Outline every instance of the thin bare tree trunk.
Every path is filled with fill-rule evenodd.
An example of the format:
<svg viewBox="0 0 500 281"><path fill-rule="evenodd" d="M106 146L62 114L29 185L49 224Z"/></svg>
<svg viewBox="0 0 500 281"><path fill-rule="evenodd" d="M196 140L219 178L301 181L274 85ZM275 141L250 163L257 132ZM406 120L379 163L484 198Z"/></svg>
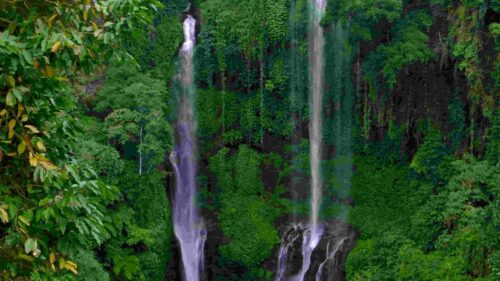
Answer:
<svg viewBox="0 0 500 281"><path fill-rule="evenodd" d="M222 98L221 104L221 108L222 130L222 141L223 147L225 144L224 136L225 134L225 103L226 85L226 78L224 73L222 73L222 95L221 100Z"/></svg>
<svg viewBox="0 0 500 281"><path fill-rule="evenodd" d="M140 130L140 134L139 139L140 143L139 154L139 175L142 175L143 157L142 153L142 149L143 137L143 127L141 124Z"/></svg>
<svg viewBox="0 0 500 281"><path fill-rule="evenodd" d="M261 46L261 52L259 60L260 82L259 80L260 96L260 122L261 136L260 142L261 146L263 146L264 136L264 64L263 60L264 60L263 48Z"/></svg>

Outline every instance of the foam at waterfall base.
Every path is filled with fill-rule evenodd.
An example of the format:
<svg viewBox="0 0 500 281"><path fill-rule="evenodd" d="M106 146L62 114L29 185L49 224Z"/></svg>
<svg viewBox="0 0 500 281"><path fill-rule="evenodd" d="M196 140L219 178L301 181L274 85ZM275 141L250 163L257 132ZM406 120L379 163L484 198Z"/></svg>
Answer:
<svg viewBox="0 0 500 281"><path fill-rule="evenodd" d="M343 266L348 252L353 248L356 236L354 229L351 226L340 220L332 220L325 222L322 226L322 233L319 240L310 255L310 261L306 270L301 277L301 273L304 269L304 243L311 234L311 228L308 224L302 223L293 224L282 228L282 241L277 255L276 276L275 281L341 281L345 280L345 274L343 271Z"/></svg>

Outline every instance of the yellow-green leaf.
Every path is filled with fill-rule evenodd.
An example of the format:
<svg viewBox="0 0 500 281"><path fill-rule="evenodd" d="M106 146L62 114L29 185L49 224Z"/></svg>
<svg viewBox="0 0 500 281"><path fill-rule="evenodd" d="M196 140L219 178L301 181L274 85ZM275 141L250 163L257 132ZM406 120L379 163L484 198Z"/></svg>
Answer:
<svg viewBox="0 0 500 281"><path fill-rule="evenodd" d="M17 104L18 109L17 118L19 118L19 117L24 111L24 106L20 103Z"/></svg>
<svg viewBox="0 0 500 281"><path fill-rule="evenodd" d="M9 75L8 77L7 75L7 81L8 85L12 88L15 87L15 79L14 77Z"/></svg>
<svg viewBox="0 0 500 281"><path fill-rule="evenodd" d="M49 170L53 170L57 168L57 166L51 162L46 160L42 160L38 159L38 161L45 169Z"/></svg>
<svg viewBox="0 0 500 281"><path fill-rule="evenodd" d="M30 129L32 133L35 133L36 134L41 132L35 127L31 125L26 125L23 127Z"/></svg>
<svg viewBox="0 0 500 281"><path fill-rule="evenodd" d="M59 260L59 269L62 270L65 266L65 259L61 257Z"/></svg>
<svg viewBox="0 0 500 281"><path fill-rule="evenodd" d="M66 261L64 264L64 269L65 267L68 271L69 270L75 274L77 274L77 266L74 262L70 261Z"/></svg>
<svg viewBox="0 0 500 281"><path fill-rule="evenodd" d="M51 48L51 52L55 53L56 52L57 52L59 48L60 48L62 43L60 42L62 41L57 41Z"/></svg>
<svg viewBox="0 0 500 281"><path fill-rule="evenodd" d="M0 220L5 224L9 222L9 217L7 212L6 211L7 208L4 208L2 207L6 205L2 205L1 207L0 205Z"/></svg>
<svg viewBox="0 0 500 281"><path fill-rule="evenodd" d="M10 130L11 130L15 127L16 123L17 123L15 119L11 119L8 124L9 131Z"/></svg>
<svg viewBox="0 0 500 281"><path fill-rule="evenodd" d="M19 144L17 148L18 154L20 155L24 153L26 149L26 144L23 142L19 143Z"/></svg>
<svg viewBox="0 0 500 281"><path fill-rule="evenodd" d="M51 16L48 21L48 26L50 27L52 24L54 20L57 16L57 14L55 14Z"/></svg>
<svg viewBox="0 0 500 281"><path fill-rule="evenodd" d="M32 152L30 152L29 155L29 160L30 164L32 167L36 167L38 164L38 160Z"/></svg>
<svg viewBox="0 0 500 281"><path fill-rule="evenodd" d="M16 104L16 100L15 97L11 91L10 90L7 94L6 99L6 104L9 106L13 106Z"/></svg>
<svg viewBox="0 0 500 281"><path fill-rule="evenodd" d="M46 151L46 147L44 145L42 141L38 141L36 144L37 149L41 152L45 152Z"/></svg>
<svg viewBox="0 0 500 281"><path fill-rule="evenodd" d="M24 224L28 226L30 226L30 224L29 220L25 217L21 215L17 217L19 218L18 219Z"/></svg>
<svg viewBox="0 0 500 281"><path fill-rule="evenodd" d="M19 258L23 260L30 261L28 262L33 262L34 260L34 258L32 257L21 253L21 254L18 255Z"/></svg>

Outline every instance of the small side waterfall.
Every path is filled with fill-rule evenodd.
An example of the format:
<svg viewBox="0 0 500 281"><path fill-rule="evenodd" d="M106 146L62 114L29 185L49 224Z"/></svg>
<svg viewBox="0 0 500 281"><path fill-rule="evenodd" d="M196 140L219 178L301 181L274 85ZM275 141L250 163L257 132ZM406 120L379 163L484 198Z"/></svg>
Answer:
<svg viewBox="0 0 500 281"><path fill-rule="evenodd" d="M283 238L283 242L280 247L279 254L278 265L278 269L276 281L281 281L285 280L285 274L287 261L288 257L288 253L291 248L293 248L294 243L301 237L299 232L298 231L298 226L294 225L284 236Z"/></svg>
<svg viewBox="0 0 500 281"><path fill-rule="evenodd" d="M327 254L325 259L319 266L315 279L317 281L321 281L322 276L323 272L323 268L328 261L331 260L335 261L335 257L339 250L347 239L347 237L345 237L341 239L341 240L337 242L332 251L329 250L329 247L330 243L328 243L326 252Z"/></svg>
<svg viewBox="0 0 500 281"><path fill-rule="evenodd" d="M176 186L173 208L174 231L181 249L184 277L184 281L199 281L203 270L204 256L204 247L206 232L203 226L203 222L198 212L196 205L196 175L197 171L196 164L196 143L195 139L196 125L194 115L194 87L193 58L195 42L195 31L196 21L192 16L188 15L183 24L184 36L185 39L181 51L181 70L179 77L181 83L182 93L178 107L177 126L177 142L175 148L170 157L175 172Z"/></svg>

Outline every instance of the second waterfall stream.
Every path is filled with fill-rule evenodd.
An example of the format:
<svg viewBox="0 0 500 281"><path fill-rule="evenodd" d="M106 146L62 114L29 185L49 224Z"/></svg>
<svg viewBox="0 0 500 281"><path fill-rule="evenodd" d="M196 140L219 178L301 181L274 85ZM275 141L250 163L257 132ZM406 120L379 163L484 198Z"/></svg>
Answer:
<svg viewBox="0 0 500 281"><path fill-rule="evenodd" d="M326 0L312 0L309 11L310 28L309 37L309 54L310 68L309 72L310 90L310 114L309 127L310 149L310 168L311 176L310 180L311 192L310 218L308 226L304 228L298 228L294 226L291 236L293 241L297 239L297 235L302 236L302 244L301 249L302 263L300 271L292 277L285 277L287 261L288 249L294 245L285 237L279 253L277 274L276 281L303 281L311 265L311 257L314 250L318 245L323 234L323 228L319 220L319 214L322 194L321 171L322 147L322 107L324 80L324 48L325 42L323 29L320 24L321 19L325 12L326 6Z"/></svg>
<svg viewBox="0 0 500 281"><path fill-rule="evenodd" d="M206 237L206 232L203 225L203 221L196 206L196 176L197 172L196 155L197 151L196 140L196 123L194 111L194 82L193 63L194 49L196 40L195 33L196 21L192 16L188 15L183 24L184 40L180 53L181 59L181 66L179 77L181 88L181 93L177 111L176 134L176 143L175 148L170 157L174 169L176 185L173 206L174 233L180 245L182 260L184 281L200 281L204 262L204 245Z"/></svg>

